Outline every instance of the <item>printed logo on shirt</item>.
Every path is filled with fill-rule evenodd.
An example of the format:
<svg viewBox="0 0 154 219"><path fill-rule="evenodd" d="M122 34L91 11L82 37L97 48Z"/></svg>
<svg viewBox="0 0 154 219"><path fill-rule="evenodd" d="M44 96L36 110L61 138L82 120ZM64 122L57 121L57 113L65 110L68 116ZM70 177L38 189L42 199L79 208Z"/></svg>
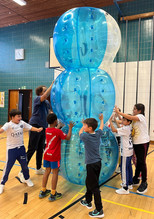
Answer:
<svg viewBox="0 0 154 219"><path fill-rule="evenodd" d="M24 134L22 133L24 132L17 131L19 132L11 133L12 138L13 137L18 137Z"/></svg>
<svg viewBox="0 0 154 219"><path fill-rule="evenodd" d="M134 138L132 139L137 139L140 134L140 131L138 126L133 126L134 131L133 135L134 134L132 137Z"/></svg>
<svg viewBox="0 0 154 219"><path fill-rule="evenodd" d="M23 125L20 125L20 128L23 128Z"/></svg>
<svg viewBox="0 0 154 219"><path fill-rule="evenodd" d="M50 153L48 153L46 154L52 156L52 154Z"/></svg>

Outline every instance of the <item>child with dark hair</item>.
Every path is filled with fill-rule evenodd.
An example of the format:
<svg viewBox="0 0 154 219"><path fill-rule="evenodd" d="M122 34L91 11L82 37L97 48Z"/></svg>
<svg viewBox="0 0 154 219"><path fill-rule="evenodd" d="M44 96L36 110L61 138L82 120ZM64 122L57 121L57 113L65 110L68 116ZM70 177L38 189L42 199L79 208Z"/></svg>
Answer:
<svg viewBox="0 0 154 219"><path fill-rule="evenodd" d="M133 115L128 115L119 111L117 107L115 107L115 112L116 112L122 116L130 120L132 120L132 126L134 131L133 140L133 145L136 156L137 161L136 166L135 175L133 178L133 185L138 187L140 180L138 179L141 172L142 180L142 181L140 185L137 190L137 193L144 194L146 191L147 193L147 185L148 187L147 180L147 171L146 158L149 146L149 140L148 129L146 121L144 114L145 114L145 107L143 104L139 103L137 104L135 104L133 110Z"/></svg>
<svg viewBox="0 0 154 219"><path fill-rule="evenodd" d="M89 211L89 216L99 218L104 217L103 209L100 192L99 187L99 178L101 167L101 158L99 153L99 149L101 141L101 137L103 133L103 125L104 127L103 118L103 114L100 114L99 118L100 120L100 126L98 130L96 132L95 129L97 128L98 124L97 120L93 118L89 118L83 121L83 126L80 130L79 133L80 139L84 142L85 148L85 160L87 173L86 180L86 188L87 190L85 196L85 200L81 200L80 204L90 209L92 208L92 203L91 205L92 197L93 193L94 195L94 201L96 209L94 211L90 212Z"/></svg>
<svg viewBox="0 0 154 219"><path fill-rule="evenodd" d="M132 121L128 119L123 117L122 119L122 123L123 127L119 128L115 128L112 121L112 118L110 118L110 126L112 131L119 134L120 137L121 135L121 143L120 147L121 155L121 167L120 165L121 170L122 184L120 185L123 187L117 190L116 189L116 193L121 194L129 194L129 189L132 189L133 180L132 177L133 176L132 171L132 167L131 163L133 152L132 136L131 135L132 128L130 125Z"/></svg>
<svg viewBox="0 0 154 219"><path fill-rule="evenodd" d="M47 117L47 121L49 125L49 126L46 130L46 147L44 153L44 162L43 164L46 169L45 168L45 172L43 176L42 185L42 189L39 194L39 198L43 198L49 195L50 194L49 201L54 201L61 198L62 196L62 194L57 192L56 190L58 179L58 174L60 165L61 155L61 139L64 140L70 140L72 132L72 129L74 125L75 124L71 122L70 121L68 134L62 133L64 132L60 129L57 129L56 127L58 123L57 117L56 114L52 113L49 113ZM53 173L52 177L51 188L53 190L50 190L46 189L46 187L48 180L49 175L51 172L51 168Z"/></svg>
<svg viewBox="0 0 154 219"><path fill-rule="evenodd" d="M37 132L41 132L43 128L37 128L33 127L25 122L21 120L21 113L19 110L15 109L12 109L9 114L11 118L11 121L4 124L0 129L0 133L3 133L5 130L7 134L7 158L5 167L3 171L3 174L0 185L0 194L3 192L4 186L8 179L9 174L16 160L19 162L22 168L23 173L25 180L21 182L27 183L26 184L29 186L33 186L33 184L31 180L30 181L29 170L27 166L26 157L26 156L23 138L23 128L33 131Z"/></svg>

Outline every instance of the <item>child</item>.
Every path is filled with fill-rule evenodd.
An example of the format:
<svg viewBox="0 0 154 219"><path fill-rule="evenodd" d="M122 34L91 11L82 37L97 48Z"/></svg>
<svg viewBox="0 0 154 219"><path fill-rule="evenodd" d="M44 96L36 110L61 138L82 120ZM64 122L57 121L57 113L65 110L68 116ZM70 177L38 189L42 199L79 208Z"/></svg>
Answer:
<svg viewBox="0 0 154 219"><path fill-rule="evenodd" d="M89 118L83 121L83 126L80 130L79 133L80 139L84 142L85 148L85 160L87 173L86 182L86 188L87 190L85 196L85 200L81 200L80 204L87 207L89 209L93 208L92 207L91 200L92 202L92 194L94 194L94 201L96 209L94 211L90 212L89 211L89 216L94 217L101 218L99 217L104 217L103 209L100 192L99 187L99 178L101 167L101 160L99 152L99 148L101 141L101 137L103 133L103 125L104 127L103 118L103 114L100 114L99 118L100 120L100 125L99 130L95 131L96 127L97 128L98 124L97 120L93 118ZM84 131L85 133L82 132Z"/></svg>
<svg viewBox="0 0 154 219"><path fill-rule="evenodd" d="M116 189L116 193L121 194L129 194L129 189L132 189L133 180L132 177L132 168L131 161L133 153L133 146L132 142L131 129L132 129L130 125L131 124L131 120L124 118L123 117L122 122L123 127L119 128L115 128L113 124L112 119L110 119L110 126L113 132L118 133L119 136L121 136L121 164L122 182L122 188L117 190Z"/></svg>
<svg viewBox="0 0 154 219"><path fill-rule="evenodd" d="M57 193L56 189L58 180L58 174L60 165L61 155L61 139L70 140L72 132L72 129L74 125L75 124L70 122L69 126L69 130L67 136L66 134L62 132L62 130L55 128L57 126L58 122L56 114L52 113L50 113L47 117L47 121L50 126L46 130L46 140L47 142L46 147L44 153L44 162L45 172L43 176L42 185L42 189L39 194L39 198L43 198L50 194L49 201L54 201L61 198L62 196L62 194L61 193ZM51 190L47 190L46 187L49 175L51 172L51 168L53 173L52 178L52 184L51 182L52 192ZM51 195L50 193L51 191Z"/></svg>
<svg viewBox="0 0 154 219"><path fill-rule="evenodd" d="M1 180L0 189L0 194L2 194L4 189L4 186L8 179L9 174L16 160L19 162L22 168L23 173L25 180L24 182L29 186L33 186L33 184L31 180L30 181L29 170L27 166L25 149L23 139L23 128L33 131L41 132L43 128L35 128L21 120L21 113L20 111L16 109L12 109L10 113L9 114L11 118L11 121L4 124L0 129L0 133L3 133L5 130L7 133L7 158L6 165L3 171L3 175Z"/></svg>
<svg viewBox="0 0 154 219"><path fill-rule="evenodd" d="M132 124L133 130L134 128L133 145L137 160L136 166L135 175L133 178L133 185L135 186L139 185L139 181L140 181L138 178L141 172L142 181L140 185L137 190L137 193L144 194L146 191L147 193L147 185L148 187L147 180L147 173L146 158L149 146L149 139L148 130L145 117L144 114L145 110L145 106L143 104L139 103L134 105L133 114L134 115L128 115L121 112L120 113L117 107L115 107L115 112L116 112L122 116L130 120L133 120Z"/></svg>

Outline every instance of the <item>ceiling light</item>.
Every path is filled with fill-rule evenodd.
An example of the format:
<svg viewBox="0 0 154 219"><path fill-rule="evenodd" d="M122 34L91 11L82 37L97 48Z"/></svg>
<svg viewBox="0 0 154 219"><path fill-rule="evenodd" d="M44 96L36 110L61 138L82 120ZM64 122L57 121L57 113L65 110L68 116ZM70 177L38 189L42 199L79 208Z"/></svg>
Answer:
<svg viewBox="0 0 154 219"><path fill-rule="evenodd" d="M13 0L13 1L22 6L26 5L27 4L26 1L22 0Z"/></svg>

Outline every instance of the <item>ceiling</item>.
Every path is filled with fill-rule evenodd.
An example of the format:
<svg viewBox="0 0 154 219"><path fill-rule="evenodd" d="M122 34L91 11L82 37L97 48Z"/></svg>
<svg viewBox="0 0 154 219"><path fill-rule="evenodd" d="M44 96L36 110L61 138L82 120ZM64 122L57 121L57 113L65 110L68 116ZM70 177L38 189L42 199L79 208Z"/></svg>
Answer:
<svg viewBox="0 0 154 219"><path fill-rule="evenodd" d="M60 16L61 15L66 11L72 8L79 7L89 6L92 7L101 8L107 6L113 5L114 4L113 0L24 0L28 3L27 4L26 6L21 6L11 0L0 0L0 28L14 25L22 23L27 23L27 22L39 20L54 17ZM118 4L125 3L123 2L133 1L131 0L117 0Z"/></svg>

